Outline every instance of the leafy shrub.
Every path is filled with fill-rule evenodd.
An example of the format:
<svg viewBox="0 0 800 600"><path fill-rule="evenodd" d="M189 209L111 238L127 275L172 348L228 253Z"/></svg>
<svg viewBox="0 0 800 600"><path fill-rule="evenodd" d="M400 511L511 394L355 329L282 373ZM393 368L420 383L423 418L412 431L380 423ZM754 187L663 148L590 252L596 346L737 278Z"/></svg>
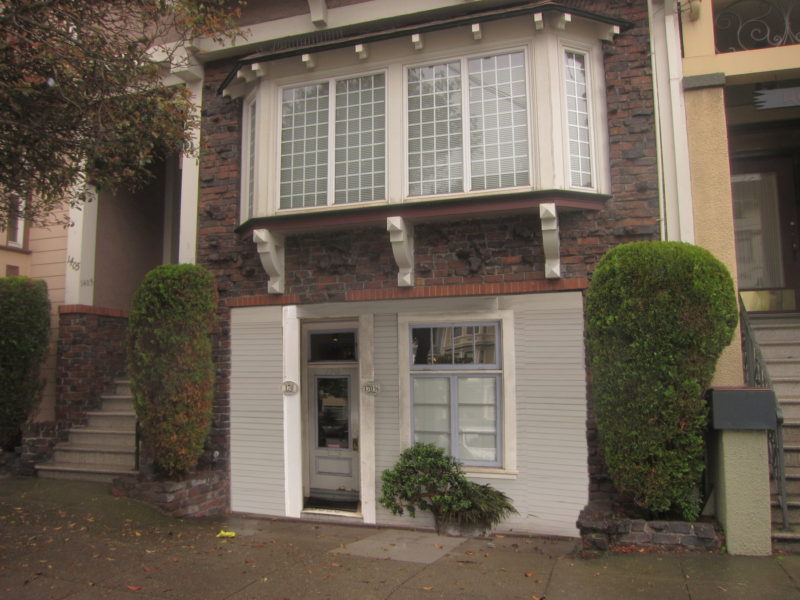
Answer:
<svg viewBox="0 0 800 600"><path fill-rule="evenodd" d="M680 242L637 242L617 247L606 254L598 264L587 295L586 316L587 344L595 395L595 407L600 444L610 476L619 491L630 494L636 504L655 514L674 514L691 521L700 511L695 491L704 467L704 434L707 424L707 407L703 396L712 378L719 355L731 341L738 315L733 282L725 266L704 249Z"/></svg>
<svg viewBox="0 0 800 600"><path fill-rule="evenodd" d="M45 282L20 276L0 277L0 449L9 449L14 443L19 434L20 428L39 401L44 382L40 376L40 369L47 352L50 328L50 306Z"/></svg>
<svg viewBox="0 0 800 600"><path fill-rule="evenodd" d="M210 334L216 321L217 296L211 274L200 266L185 265L161 265L148 273L134 296L128 327L128 369L135 400L134 405L140 424L145 451L158 471L170 475L187 472L196 466L211 425L214 372Z"/></svg>
<svg viewBox="0 0 800 600"><path fill-rule="evenodd" d="M379 502L394 514L402 514L406 509L412 517L416 516L416 509L432 512L437 533L449 523L467 527L491 527L516 511L506 494L487 485L476 484L467 480L459 464L453 457L446 455L442 449L432 444L417 443L402 452L394 468L384 471L382 475L382 495Z"/></svg>

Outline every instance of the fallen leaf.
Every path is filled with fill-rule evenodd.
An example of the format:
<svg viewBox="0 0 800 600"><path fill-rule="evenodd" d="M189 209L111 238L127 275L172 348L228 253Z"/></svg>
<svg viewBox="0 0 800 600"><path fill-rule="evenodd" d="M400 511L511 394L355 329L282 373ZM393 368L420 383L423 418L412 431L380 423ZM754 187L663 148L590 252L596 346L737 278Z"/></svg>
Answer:
<svg viewBox="0 0 800 600"><path fill-rule="evenodd" d="M500 534L496 534L494 537L498 539L502 539L506 537L505 535Z"/></svg>
<svg viewBox="0 0 800 600"><path fill-rule="evenodd" d="M169 560L174 563L180 562L179 561L179 559L175 557L170 557L170 559Z"/></svg>
<svg viewBox="0 0 800 600"><path fill-rule="evenodd" d="M215 536L218 538L232 538L236 536L236 533L233 531L227 531L223 529Z"/></svg>
<svg viewBox="0 0 800 600"><path fill-rule="evenodd" d="M475 552L473 551L467 551L464 553L471 556L475 554Z"/></svg>
<svg viewBox="0 0 800 600"><path fill-rule="evenodd" d="M524 575L526 577L531 577L535 574L532 572L525 572Z"/></svg>
<svg viewBox="0 0 800 600"><path fill-rule="evenodd" d="M437 549L442 549L444 545L437 543L435 544L434 544Z"/></svg>
<svg viewBox="0 0 800 600"><path fill-rule="evenodd" d="M254 559L247 559L246 558L245 563L250 564L254 563L255 562Z"/></svg>
<svg viewBox="0 0 800 600"><path fill-rule="evenodd" d="M433 590L433 586L422 586L422 589L426 591L430 591Z"/></svg>
<svg viewBox="0 0 800 600"><path fill-rule="evenodd" d="M131 591L137 591L141 590L141 587L139 586L127 586L127 590L128 589Z"/></svg>
<svg viewBox="0 0 800 600"><path fill-rule="evenodd" d="M335 567L341 567L341 564L336 562L332 562L331 561L330 566Z"/></svg>

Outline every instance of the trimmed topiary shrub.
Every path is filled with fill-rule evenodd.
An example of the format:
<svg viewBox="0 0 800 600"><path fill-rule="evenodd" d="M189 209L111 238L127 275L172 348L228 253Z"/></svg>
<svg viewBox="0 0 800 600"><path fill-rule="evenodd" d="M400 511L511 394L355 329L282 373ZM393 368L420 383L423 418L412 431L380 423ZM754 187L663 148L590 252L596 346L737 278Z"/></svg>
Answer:
<svg viewBox="0 0 800 600"><path fill-rule="evenodd" d="M40 370L47 353L50 328L50 305L45 282L21 276L0 277L0 449L10 449L19 437L20 429L38 403L44 383L40 376Z"/></svg>
<svg viewBox="0 0 800 600"><path fill-rule="evenodd" d="M134 296L128 326L128 369L145 452L158 472L172 476L187 472L195 467L204 447L211 425L214 372L210 334L216 322L217 297L212 275L199 265L161 265L148 273Z"/></svg>
<svg viewBox="0 0 800 600"><path fill-rule="evenodd" d="M738 319L737 303L732 280L727 268L705 249L680 242L639 242L622 245L608 252L597 265L586 299L586 333L600 446L612 480L619 491L630 495L636 504L656 516L678 516L689 521L698 517L700 506L696 491L704 466L704 438L708 411L704 393L711 381L719 355L730 342Z"/></svg>
<svg viewBox="0 0 800 600"><path fill-rule="evenodd" d="M506 494L487 485L476 484L467 480L458 462L451 456L445 454L444 450L432 444L416 443L401 453L394 467L382 473L382 495L379 502L394 514L403 514L406 509L412 517L416 516L416 509L432 512L437 533L446 525L453 524L468 528L489 528L516 511Z"/></svg>

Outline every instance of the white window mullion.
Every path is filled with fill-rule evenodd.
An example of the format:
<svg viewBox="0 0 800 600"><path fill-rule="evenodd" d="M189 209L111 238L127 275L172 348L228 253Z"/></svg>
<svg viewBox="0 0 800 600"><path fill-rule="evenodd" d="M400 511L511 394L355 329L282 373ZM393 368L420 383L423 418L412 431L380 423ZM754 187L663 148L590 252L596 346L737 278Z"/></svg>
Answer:
<svg viewBox="0 0 800 600"><path fill-rule="evenodd" d="M332 206L335 201L335 154L336 150L335 146L336 134L336 94L335 81L332 80L328 82L328 140L327 183L327 206Z"/></svg>
<svg viewBox="0 0 800 600"><path fill-rule="evenodd" d="M472 191L472 162L471 158L472 136L470 122L471 111L469 94L470 94L468 63L466 58L461 58L462 86L461 92L462 96L462 126L463 144L462 155L464 179L464 192Z"/></svg>

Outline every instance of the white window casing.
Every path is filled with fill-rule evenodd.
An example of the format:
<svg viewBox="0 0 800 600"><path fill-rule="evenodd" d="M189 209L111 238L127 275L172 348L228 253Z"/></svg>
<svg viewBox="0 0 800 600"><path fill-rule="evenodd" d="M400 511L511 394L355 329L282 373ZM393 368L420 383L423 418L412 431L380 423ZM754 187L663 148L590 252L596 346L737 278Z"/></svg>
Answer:
<svg viewBox="0 0 800 600"><path fill-rule="evenodd" d="M425 441L448 447L447 451L463 463L467 473L483 477L516 478L516 416L513 317L512 311L502 310L483 313L436 314L402 314L398 316L401 439L406 447L417 441ZM497 363L451 364L443 368L436 364L412 364L412 329L466 327L487 327L494 329ZM462 433L467 437L484 440L471 450L460 442ZM487 442L490 438L496 438L493 452ZM492 419L485 409L493 403Z"/></svg>

